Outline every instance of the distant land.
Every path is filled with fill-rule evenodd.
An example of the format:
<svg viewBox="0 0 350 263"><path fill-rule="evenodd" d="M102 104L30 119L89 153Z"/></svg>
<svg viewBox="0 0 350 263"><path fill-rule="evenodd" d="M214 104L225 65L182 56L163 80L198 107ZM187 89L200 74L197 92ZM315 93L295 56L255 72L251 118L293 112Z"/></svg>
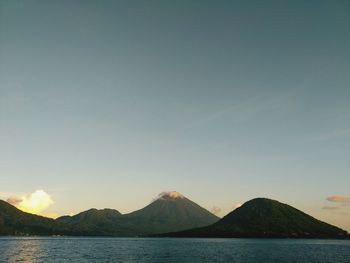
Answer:
<svg viewBox="0 0 350 263"><path fill-rule="evenodd" d="M15 207L0 199L0 235L62 235L85 236L142 236L177 231L210 225L220 219L210 212L185 197L176 191L161 193L152 203L141 209L128 214L122 214L118 211L113 209L92 209L85 211L73 216L63 216L56 219L56 220L23 212Z"/></svg>
<svg viewBox="0 0 350 263"><path fill-rule="evenodd" d="M192 229L173 233L164 234L161 236L176 237L222 237L267 238L344 238L348 236L347 232L337 227L318 220L307 214L289 205L278 202L278 201L265 198L256 198L245 203L212 225L205 227Z"/></svg>
<svg viewBox="0 0 350 263"><path fill-rule="evenodd" d="M122 214L118 211L113 209L91 209L72 216L63 216L56 219L52 219L24 212L4 201L0 200L0 235L56 235L79 236L113 236L117 237L144 236L189 237L259 237L324 238L348 238L347 232L337 227L318 220L290 206L271 199L261 198L250 200L221 219L179 193L175 192L166 192L160 194L152 203L141 209L128 214Z"/></svg>
<svg viewBox="0 0 350 263"><path fill-rule="evenodd" d="M219 218L177 192L162 193L149 205L141 209L128 214L123 215L116 210L106 209L101 210L91 209L74 216L66 216L57 218L56 221L68 225L74 235L94 235L135 236L163 233L171 231L176 231L209 225L219 220Z"/></svg>

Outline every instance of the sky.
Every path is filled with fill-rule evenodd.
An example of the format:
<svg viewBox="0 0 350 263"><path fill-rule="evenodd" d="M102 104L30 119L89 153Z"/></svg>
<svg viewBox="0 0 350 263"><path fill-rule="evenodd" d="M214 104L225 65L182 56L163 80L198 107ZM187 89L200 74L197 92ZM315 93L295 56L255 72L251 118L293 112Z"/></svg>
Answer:
<svg viewBox="0 0 350 263"><path fill-rule="evenodd" d="M1 0L0 8L0 198L12 201L20 207L35 208L36 213L54 216L77 213L90 208L114 208L125 214L143 207L162 191L177 191L222 217L240 204L254 197L268 197L294 206L320 219L350 231L350 2L345 0L321 1L219 1L161 0L90 1Z"/></svg>

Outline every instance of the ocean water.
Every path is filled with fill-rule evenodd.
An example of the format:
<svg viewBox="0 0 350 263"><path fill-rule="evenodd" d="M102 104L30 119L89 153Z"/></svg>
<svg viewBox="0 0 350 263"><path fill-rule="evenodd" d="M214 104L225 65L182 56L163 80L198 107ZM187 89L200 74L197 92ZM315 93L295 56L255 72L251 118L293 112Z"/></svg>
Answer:
<svg viewBox="0 0 350 263"><path fill-rule="evenodd" d="M209 239L163 238L118 238L54 237L50 238L40 237L0 237L0 262L23 262L27 263L36 262L149 262L248 262L258 263L263 262L313 263L320 262L350 263L350 240L321 240L299 239Z"/></svg>

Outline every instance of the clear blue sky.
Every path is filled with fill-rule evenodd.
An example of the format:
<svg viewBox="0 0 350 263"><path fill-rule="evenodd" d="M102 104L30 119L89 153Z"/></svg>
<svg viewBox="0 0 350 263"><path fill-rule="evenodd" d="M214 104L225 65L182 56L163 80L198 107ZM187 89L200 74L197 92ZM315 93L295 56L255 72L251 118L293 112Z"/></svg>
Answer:
<svg viewBox="0 0 350 263"><path fill-rule="evenodd" d="M42 188L53 197L54 204L48 209L59 214L73 213L92 207L109 207L128 212L145 206L161 191L176 190L210 210L214 206L220 207L222 216L237 204L259 196L270 197L295 206L317 217L350 230L350 202L330 202L325 199L332 195L350 197L350 1L154 1L31 1L1 0L0 5L0 190L1 196L28 194Z"/></svg>

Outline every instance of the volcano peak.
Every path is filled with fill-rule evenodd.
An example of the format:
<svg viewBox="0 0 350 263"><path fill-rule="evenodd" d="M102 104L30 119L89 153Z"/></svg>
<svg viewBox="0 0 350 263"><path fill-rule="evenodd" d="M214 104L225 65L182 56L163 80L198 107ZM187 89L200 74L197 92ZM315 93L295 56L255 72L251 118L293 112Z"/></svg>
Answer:
<svg viewBox="0 0 350 263"><path fill-rule="evenodd" d="M174 199L184 199L185 197L180 193L176 191L171 191L167 192L163 192L159 194L157 199L163 200Z"/></svg>

